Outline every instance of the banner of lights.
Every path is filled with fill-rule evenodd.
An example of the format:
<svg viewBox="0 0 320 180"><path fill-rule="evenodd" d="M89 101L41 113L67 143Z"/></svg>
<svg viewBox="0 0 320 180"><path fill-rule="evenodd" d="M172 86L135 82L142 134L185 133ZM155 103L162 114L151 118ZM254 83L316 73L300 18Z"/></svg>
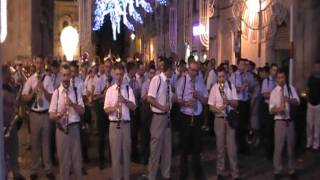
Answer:
<svg viewBox="0 0 320 180"><path fill-rule="evenodd" d="M120 28L121 20L125 26L131 31L135 31L134 25L128 19L128 15L136 22L140 24L143 24L143 20L140 14L138 13L136 8L142 7L141 8L147 13L152 13L153 11L152 7L151 7L150 3L145 0L96 0L95 2L96 8L94 12L94 22L93 31L97 31L102 27L104 22L104 18L108 15L110 16L110 19L113 32L113 39L116 40L117 36L120 32ZM165 0L154 0L161 5L167 5L167 1Z"/></svg>

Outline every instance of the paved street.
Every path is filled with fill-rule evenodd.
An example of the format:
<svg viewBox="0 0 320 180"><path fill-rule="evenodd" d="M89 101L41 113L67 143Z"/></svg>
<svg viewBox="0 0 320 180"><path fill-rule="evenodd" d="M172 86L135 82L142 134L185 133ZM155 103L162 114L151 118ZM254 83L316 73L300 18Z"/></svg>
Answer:
<svg viewBox="0 0 320 180"><path fill-rule="evenodd" d="M240 165L241 175L243 179L254 180L267 180L272 179L272 162L265 159L265 158L258 155L250 155L246 156L240 156ZM311 151L307 151L302 157L298 164L299 179L311 180L315 180L319 179L320 173L319 169L320 167L320 152ZM95 140L96 136L92 135L90 144L87 145L90 147L90 157L91 163L87 167L88 175L84 176L86 180L108 180L111 176L111 172L110 165L102 171L99 170L97 161L96 144ZM215 165L216 155L214 145L214 138L208 137L205 139L204 146L205 152L202 156L202 160L204 167L205 173L208 180L216 180ZM19 159L21 166L23 175L27 177L29 176L30 164L30 151L27 150L29 137L27 132L26 127L23 127L19 134L20 138L20 152L21 156ZM147 166L143 166L138 164L132 164L132 180L138 180L141 175L147 173ZM178 156L175 155L172 170L173 174L172 179L178 179L178 171L179 161ZM41 174L41 179L45 179L44 177L44 173ZM282 178L285 179L290 179L288 178Z"/></svg>

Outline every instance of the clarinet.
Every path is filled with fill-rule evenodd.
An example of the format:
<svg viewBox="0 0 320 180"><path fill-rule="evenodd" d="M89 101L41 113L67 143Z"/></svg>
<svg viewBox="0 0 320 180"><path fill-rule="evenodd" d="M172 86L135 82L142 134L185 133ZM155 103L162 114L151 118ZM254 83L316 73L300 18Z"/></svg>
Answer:
<svg viewBox="0 0 320 180"><path fill-rule="evenodd" d="M224 89L225 88L225 84L223 83L219 83L219 90L221 95L223 99L226 97ZM224 118L226 118L227 106L224 113Z"/></svg>
<svg viewBox="0 0 320 180"><path fill-rule="evenodd" d="M117 127L115 128L120 129L120 123L122 116L122 103L120 102L118 102L118 106L116 114L118 122L117 123ZM117 85L118 96L118 100L120 99L121 95L121 84L120 81Z"/></svg>
<svg viewBox="0 0 320 180"><path fill-rule="evenodd" d="M63 93L64 97L64 105L66 110L64 114L63 115L62 119L60 121L60 125L62 129L61 129L64 133L68 134L68 130L69 118L69 111L68 96L68 89L66 88L65 87L63 91L64 95Z"/></svg>

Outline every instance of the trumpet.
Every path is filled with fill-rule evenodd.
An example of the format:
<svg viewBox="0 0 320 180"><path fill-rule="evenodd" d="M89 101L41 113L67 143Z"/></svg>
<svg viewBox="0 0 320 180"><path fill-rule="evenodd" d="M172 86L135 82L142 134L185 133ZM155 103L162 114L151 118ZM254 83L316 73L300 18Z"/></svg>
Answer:
<svg viewBox="0 0 320 180"><path fill-rule="evenodd" d="M117 85L118 97L118 106L117 110L116 115L118 121L117 125L117 129L120 129L120 123L122 116L122 104L119 100L121 96L121 85L120 81Z"/></svg>

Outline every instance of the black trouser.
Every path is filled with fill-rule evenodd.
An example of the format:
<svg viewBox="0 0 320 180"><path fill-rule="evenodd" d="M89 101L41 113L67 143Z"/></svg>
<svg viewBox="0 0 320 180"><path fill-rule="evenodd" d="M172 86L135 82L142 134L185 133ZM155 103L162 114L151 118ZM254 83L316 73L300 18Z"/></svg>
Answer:
<svg viewBox="0 0 320 180"><path fill-rule="evenodd" d="M105 158L106 140L106 136L107 134L109 121L108 121L106 113L104 111L103 107L103 103L99 102L96 102L95 105L95 110L97 113L97 120L98 138L98 146L99 160L100 166L104 166L105 162Z"/></svg>
<svg viewBox="0 0 320 180"><path fill-rule="evenodd" d="M184 180L187 179L188 173L188 155L191 154L192 156L192 168L194 172L195 178L197 180L201 180L203 177L203 173L200 156L202 143L202 132L201 128L203 123L203 119L199 116L195 116L193 126L191 126L191 116L186 115L182 113L181 112L180 123L180 144L181 148L180 163L180 180Z"/></svg>
<svg viewBox="0 0 320 180"><path fill-rule="evenodd" d="M262 137L261 139L265 150L266 156L268 159L272 159L273 155L274 147L274 116L270 114L269 109L269 104L268 104L264 102L261 107L261 116L262 114L261 122L261 133Z"/></svg>
<svg viewBox="0 0 320 180"><path fill-rule="evenodd" d="M131 125L131 157L132 161L136 162L140 160L138 149L138 135L140 123L139 118L139 112L140 107L138 105L136 109L134 110L136 111L130 111Z"/></svg>
<svg viewBox="0 0 320 180"><path fill-rule="evenodd" d="M141 145L142 161L143 163L147 163L149 158L150 150L150 128L152 116L152 114L149 103L143 101L140 109L141 125Z"/></svg>
<svg viewBox="0 0 320 180"><path fill-rule="evenodd" d="M81 147L82 153L82 157L85 162L87 162L89 161L88 154L89 136L88 127L91 122L91 112L89 107L87 106L85 106L85 112L83 116L81 116L80 131Z"/></svg>
<svg viewBox="0 0 320 180"><path fill-rule="evenodd" d="M240 118L239 116L240 121L239 123L239 127L236 134L237 134L237 141L239 149L239 152L244 153L247 151L246 137L248 133L249 126L250 110L250 106L249 102L251 101L239 101L239 107L238 105L239 114Z"/></svg>

